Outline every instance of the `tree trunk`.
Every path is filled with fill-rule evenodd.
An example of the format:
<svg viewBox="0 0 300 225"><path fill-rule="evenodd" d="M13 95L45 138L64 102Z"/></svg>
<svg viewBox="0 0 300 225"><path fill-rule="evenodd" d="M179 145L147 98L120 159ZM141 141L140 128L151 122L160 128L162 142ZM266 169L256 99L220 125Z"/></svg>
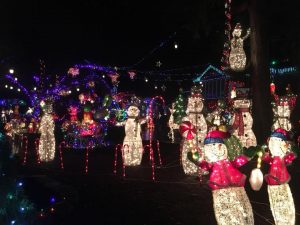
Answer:
<svg viewBox="0 0 300 225"><path fill-rule="evenodd" d="M251 78L251 83L253 94L253 107L252 109L254 121L253 125L253 129L257 137L258 144L262 144L265 143L267 138L270 134L272 122L273 117L271 107L271 97L269 89L270 80L269 61L269 46L267 34L268 33L267 20L267 8L265 1L257 0L249 0L249 11L251 31L250 39L251 47L252 75Z"/></svg>

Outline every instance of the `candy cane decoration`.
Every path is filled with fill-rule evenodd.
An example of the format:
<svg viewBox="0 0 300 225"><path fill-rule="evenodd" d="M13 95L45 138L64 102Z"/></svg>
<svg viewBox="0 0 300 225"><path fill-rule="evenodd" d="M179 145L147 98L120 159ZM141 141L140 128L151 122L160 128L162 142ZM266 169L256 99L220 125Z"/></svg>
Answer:
<svg viewBox="0 0 300 225"><path fill-rule="evenodd" d="M149 131L149 147L153 153L152 143L153 139L153 138L152 134L154 130L153 115L153 104L155 100L160 100L162 102L163 106L164 109L165 107L165 99L164 101L163 97L159 96L156 96L152 98L150 102L149 113L149 115L148 126L150 130ZM160 156L160 153L159 154ZM161 163L161 160L160 161Z"/></svg>
<svg viewBox="0 0 300 225"><path fill-rule="evenodd" d="M151 145L146 145L144 149L148 148L149 150L149 158L151 163L152 173L152 180L155 181L155 173L154 158L153 149L149 146Z"/></svg>
<svg viewBox="0 0 300 225"><path fill-rule="evenodd" d="M129 147L126 143L123 147L122 144L118 144L117 146L116 144L115 152L114 167L114 173L116 176L117 170L117 162L118 154L118 150L121 151L122 161L122 166L123 172L122 176L124 177L126 176L125 171L124 156L124 149L125 147L129 148Z"/></svg>

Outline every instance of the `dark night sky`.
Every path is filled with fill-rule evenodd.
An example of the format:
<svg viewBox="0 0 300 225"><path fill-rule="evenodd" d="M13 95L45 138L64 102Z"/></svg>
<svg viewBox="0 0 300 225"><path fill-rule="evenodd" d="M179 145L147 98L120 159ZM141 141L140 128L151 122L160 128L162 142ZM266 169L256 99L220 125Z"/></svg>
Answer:
<svg viewBox="0 0 300 225"><path fill-rule="evenodd" d="M64 72L73 64L83 62L84 59L103 65L126 66L133 64L173 33L177 32L171 41L140 65L140 69L155 69L155 62L159 60L163 62L162 69L210 63L219 63L223 46L224 30L224 0L201 1L197 0L179 1L181 0L167 1L93 0L82 0L69 2L63 1L37 0L17 1L2 1L0 12L0 58L3 69L12 65L26 76L38 71L38 59L45 60L48 73ZM288 58L299 65L300 39L299 28L300 22L295 1L286 2L282 0L273 1L266 11L268 15L271 58L280 59ZM245 1L233 1L235 13L232 18L234 22L241 22L243 26L248 27L248 16L247 11L241 11L241 6ZM176 51L172 48L174 41L178 42L180 48ZM249 41L245 45L246 51L249 50Z"/></svg>
<svg viewBox="0 0 300 225"><path fill-rule="evenodd" d="M204 28L212 31L208 37L201 27L199 15L203 6L196 1L188 1L183 4L178 1L169 2L151 1L101 1L91 0L68 3L63 3L59 1L48 1L28 0L21 3L11 1L1 6L1 50L1 58L7 58L13 62L17 62L30 59L35 60L41 58L58 67L86 59L103 64L126 65L134 63L174 32L178 32L174 39L178 41L182 50L179 54L174 52L172 48L173 41L160 52L152 60L156 60L160 57L160 53L167 58L161 59L166 67L172 67L182 61L184 65L207 62L215 58L219 60L219 55L222 49L223 27L223 5L221 1L217 4L208 7L211 13L209 17L212 19L210 27ZM211 38L217 39L219 43L207 43ZM196 29L199 34L199 39L194 39ZM186 61L186 55L191 62Z"/></svg>

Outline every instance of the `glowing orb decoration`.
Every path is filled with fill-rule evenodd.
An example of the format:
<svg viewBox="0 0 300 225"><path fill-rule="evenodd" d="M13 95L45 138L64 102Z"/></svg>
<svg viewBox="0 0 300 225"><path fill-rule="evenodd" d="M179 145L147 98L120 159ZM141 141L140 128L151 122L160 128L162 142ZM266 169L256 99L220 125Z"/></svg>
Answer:
<svg viewBox="0 0 300 225"><path fill-rule="evenodd" d="M272 95L275 94L276 89L276 85L272 82L271 84L270 82L270 92Z"/></svg>
<svg viewBox="0 0 300 225"><path fill-rule="evenodd" d="M263 182L263 175L260 169L258 168L256 168L252 170L249 181L252 189L256 191L259 191L261 189Z"/></svg>
<svg viewBox="0 0 300 225"><path fill-rule="evenodd" d="M237 23L233 31L232 36L233 36L231 40L231 49L229 57L230 68L235 71L242 71L245 69L246 61L246 56L245 52L243 48L243 43L246 38L250 35L250 29L247 30L247 34L243 37L241 37L242 31L241 25L238 23Z"/></svg>

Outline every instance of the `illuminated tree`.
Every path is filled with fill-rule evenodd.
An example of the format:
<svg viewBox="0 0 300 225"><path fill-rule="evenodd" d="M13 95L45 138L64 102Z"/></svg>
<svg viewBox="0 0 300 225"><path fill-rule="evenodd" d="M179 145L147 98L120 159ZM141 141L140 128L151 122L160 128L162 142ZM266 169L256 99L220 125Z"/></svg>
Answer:
<svg viewBox="0 0 300 225"><path fill-rule="evenodd" d="M173 117L174 117L174 121L176 124L180 124L183 117L186 115L185 110L185 106L184 99L182 93L180 93L176 99L175 102Z"/></svg>

